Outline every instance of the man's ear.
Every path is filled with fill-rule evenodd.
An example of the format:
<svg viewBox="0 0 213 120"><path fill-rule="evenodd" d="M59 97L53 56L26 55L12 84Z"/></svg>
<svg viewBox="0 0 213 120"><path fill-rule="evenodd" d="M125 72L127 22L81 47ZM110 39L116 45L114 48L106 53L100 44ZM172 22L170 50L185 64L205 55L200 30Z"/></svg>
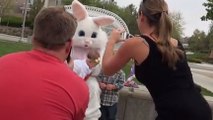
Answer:
<svg viewBox="0 0 213 120"><path fill-rule="evenodd" d="M65 48L66 53L70 53L71 52L72 44L72 39L70 37L69 41L68 39L65 45L66 46L66 50Z"/></svg>

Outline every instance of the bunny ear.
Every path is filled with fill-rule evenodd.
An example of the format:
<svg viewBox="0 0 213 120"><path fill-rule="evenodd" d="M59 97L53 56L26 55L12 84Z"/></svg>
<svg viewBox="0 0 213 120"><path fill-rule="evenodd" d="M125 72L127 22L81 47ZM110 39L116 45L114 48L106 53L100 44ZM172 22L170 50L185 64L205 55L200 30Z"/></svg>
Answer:
<svg viewBox="0 0 213 120"><path fill-rule="evenodd" d="M78 21L82 20L88 16L88 14L84 5L82 4L77 0L73 0L73 1L71 5L72 10L73 14L76 18Z"/></svg>
<svg viewBox="0 0 213 120"><path fill-rule="evenodd" d="M98 26L103 26L111 24L115 21L115 18L111 16L101 16L99 17L94 17L93 20Z"/></svg>

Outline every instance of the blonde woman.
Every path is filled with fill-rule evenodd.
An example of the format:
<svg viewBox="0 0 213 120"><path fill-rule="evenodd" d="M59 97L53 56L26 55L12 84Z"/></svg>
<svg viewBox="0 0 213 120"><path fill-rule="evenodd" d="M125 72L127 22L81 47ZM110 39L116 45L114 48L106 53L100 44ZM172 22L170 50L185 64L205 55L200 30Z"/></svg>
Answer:
<svg viewBox="0 0 213 120"><path fill-rule="evenodd" d="M130 59L134 59L135 63L135 74L137 79L147 87L154 101L156 110L158 114L156 120L212 120L211 111L209 105L203 97L198 91L195 87L190 69L187 63L186 57L183 49L179 41L171 38L172 26L169 17L168 12L168 8L167 3L163 0L143 0L140 5L137 18L138 27L141 33L141 37L136 37L128 39L120 48L114 55L113 52L113 48L116 43L120 37L121 30L113 30L109 39L103 59L103 72L108 75L111 75L126 65Z"/></svg>

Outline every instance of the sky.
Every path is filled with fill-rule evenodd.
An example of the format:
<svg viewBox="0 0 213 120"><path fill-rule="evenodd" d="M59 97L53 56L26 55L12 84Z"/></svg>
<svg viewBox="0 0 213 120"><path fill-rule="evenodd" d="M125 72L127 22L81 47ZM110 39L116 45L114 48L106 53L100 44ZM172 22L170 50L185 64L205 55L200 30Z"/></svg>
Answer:
<svg viewBox="0 0 213 120"><path fill-rule="evenodd" d="M203 31L207 34L209 29L210 21L201 21L200 17L201 17L206 14L206 11L204 6L202 4L207 1L205 0L165 0L167 3L169 7L169 11L172 12L177 12L181 13L183 19L184 25L183 23L184 31L183 29L184 35L190 37L193 33L195 29L197 29L201 31ZM141 0L115 0L119 6L123 7L128 5L130 4L134 4L137 8L139 5Z"/></svg>

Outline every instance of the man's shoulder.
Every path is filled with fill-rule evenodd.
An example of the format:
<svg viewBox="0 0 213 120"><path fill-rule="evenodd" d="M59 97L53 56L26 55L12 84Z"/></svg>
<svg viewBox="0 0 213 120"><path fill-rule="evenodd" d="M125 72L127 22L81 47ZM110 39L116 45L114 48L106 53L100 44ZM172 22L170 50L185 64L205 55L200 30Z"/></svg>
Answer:
<svg viewBox="0 0 213 120"><path fill-rule="evenodd" d="M26 52L22 51L20 52L15 52L6 54L1 57L0 58L2 58L3 60L3 58L16 57L21 56L26 54Z"/></svg>
<svg viewBox="0 0 213 120"><path fill-rule="evenodd" d="M15 53L10 53L5 55L1 57L0 56L0 61L3 62L4 61L8 62L20 59L24 59L24 57L26 54L26 52L13 52Z"/></svg>

